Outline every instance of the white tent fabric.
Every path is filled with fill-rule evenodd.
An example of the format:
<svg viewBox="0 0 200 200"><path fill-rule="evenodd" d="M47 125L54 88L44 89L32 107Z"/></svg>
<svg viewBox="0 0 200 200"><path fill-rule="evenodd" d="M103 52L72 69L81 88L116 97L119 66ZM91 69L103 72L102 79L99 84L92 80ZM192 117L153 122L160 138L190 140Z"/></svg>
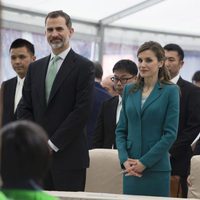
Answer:
<svg viewBox="0 0 200 200"><path fill-rule="evenodd" d="M186 79L190 81L192 76L195 71L200 69L200 28L199 24L200 14L199 10L200 6L200 0L105 0L48 0L1 0L2 8L2 27L6 33L2 35L5 48L2 51L0 82L11 77L15 74L12 69L5 66L10 65L8 52L6 51L11 43L18 35L34 42L38 53L37 58L44 56L49 49L47 44L44 41L44 19L47 13L56 10L62 10L66 12L71 16L75 33L72 39L76 42L72 47L84 56L92 60L98 60L102 63L104 70L104 77L112 73L112 68L118 60L124 58L131 59L137 62L136 53L137 49L144 41L155 40L163 45L170 43L178 43L184 50L186 54L184 67L181 71L181 75ZM13 35L11 30L18 31Z"/></svg>
<svg viewBox="0 0 200 200"><path fill-rule="evenodd" d="M200 25L199 27L200 14L199 10L200 6L200 1L198 0L141 0L75 0L71 1L67 0L34 0L30 1L24 0L1 0L2 4L24 9L28 11L35 11L40 12L45 14L53 10L63 10L70 14L72 18L79 19L92 22L97 22L119 12L129 8L137 6L139 4L149 3L154 5L145 8L145 7L136 12L134 8L133 9L134 14L129 15L120 19L120 15L117 15L118 20L112 22L108 25L114 25L154 31L158 31L165 32L186 34L193 35L200 35Z"/></svg>

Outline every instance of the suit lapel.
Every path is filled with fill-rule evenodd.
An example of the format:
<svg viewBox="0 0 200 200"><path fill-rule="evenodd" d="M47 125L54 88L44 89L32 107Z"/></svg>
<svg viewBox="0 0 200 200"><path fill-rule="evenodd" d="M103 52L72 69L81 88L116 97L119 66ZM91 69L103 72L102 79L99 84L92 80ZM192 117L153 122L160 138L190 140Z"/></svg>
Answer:
<svg viewBox="0 0 200 200"><path fill-rule="evenodd" d="M15 114L14 113L14 109L15 99L15 94L17 83L17 77L15 77L15 80L14 78L10 86L10 97L11 95L10 102L11 100L10 104L11 108L10 107L11 113Z"/></svg>
<svg viewBox="0 0 200 200"><path fill-rule="evenodd" d="M137 91L131 94L133 98L133 102L136 110L137 110L138 115L140 116L141 112L141 90L138 89Z"/></svg>
<svg viewBox="0 0 200 200"><path fill-rule="evenodd" d="M50 58L50 54L49 56L45 57L43 63L41 65L40 74L38 74L39 80L39 86L38 90L41 102L42 106L43 104L45 108L46 106L46 96L45 83L46 75L47 71Z"/></svg>
<svg viewBox="0 0 200 200"><path fill-rule="evenodd" d="M75 52L72 50L70 50L70 51L67 55L62 64L55 78L50 94L48 103L50 102L56 93L58 89L61 85L62 83L74 68L74 67Z"/></svg>
<svg viewBox="0 0 200 200"><path fill-rule="evenodd" d="M154 87L154 88L151 93L146 100L142 108L142 114L156 99L160 96L161 92L161 88L162 88L160 84L161 83L157 83Z"/></svg>
<svg viewBox="0 0 200 200"><path fill-rule="evenodd" d="M185 84L184 85L184 80L180 77L177 82L177 85L181 88L183 88Z"/></svg>
<svg viewBox="0 0 200 200"><path fill-rule="evenodd" d="M111 110L108 114L110 115L111 119L111 124L115 125L116 123L117 108L118 106L119 98L117 95L113 100L112 102L111 100L111 106L110 104Z"/></svg>

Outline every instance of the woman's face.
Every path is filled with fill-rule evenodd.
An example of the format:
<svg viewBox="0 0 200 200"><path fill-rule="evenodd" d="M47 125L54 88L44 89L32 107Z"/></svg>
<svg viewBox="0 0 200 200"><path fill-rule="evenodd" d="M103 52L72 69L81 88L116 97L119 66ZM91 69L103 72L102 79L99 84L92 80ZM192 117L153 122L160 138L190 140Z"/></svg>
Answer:
<svg viewBox="0 0 200 200"><path fill-rule="evenodd" d="M141 76L141 77L146 78L157 78L158 76L158 72L160 67L162 67L163 63L163 61L158 61L158 59L155 54L152 50L146 50L138 54L138 66L139 72Z"/></svg>

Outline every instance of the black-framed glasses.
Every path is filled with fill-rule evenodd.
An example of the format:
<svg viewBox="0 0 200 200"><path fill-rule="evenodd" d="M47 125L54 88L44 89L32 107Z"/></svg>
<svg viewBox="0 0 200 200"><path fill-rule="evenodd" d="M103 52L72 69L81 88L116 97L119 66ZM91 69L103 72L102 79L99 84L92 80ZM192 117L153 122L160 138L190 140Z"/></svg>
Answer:
<svg viewBox="0 0 200 200"><path fill-rule="evenodd" d="M111 80L115 83L117 83L119 80L122 84L126 84L128 80L132 79L134 76L130 77L126 77L120 78L113 76L115 77L111 77Z"/></svg>

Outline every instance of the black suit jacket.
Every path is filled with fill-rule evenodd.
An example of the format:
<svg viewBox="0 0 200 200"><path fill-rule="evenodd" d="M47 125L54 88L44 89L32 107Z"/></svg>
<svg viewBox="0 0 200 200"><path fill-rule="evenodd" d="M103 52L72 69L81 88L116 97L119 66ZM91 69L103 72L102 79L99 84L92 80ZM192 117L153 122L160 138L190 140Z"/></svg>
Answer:
<svg viewBox="0 0 200 200"><path fill-rule="evenodd" d="M104 102L103 103L97 119L97 122L95 130L93 144L93 148L107 148L111 149L113 146L114 148L116 147L115 143L115 139L116 119L116 115L119 98L120 97L116 96Z"/></svg>
<svg viewBox="0 0 200 200"><path fill-rule="evenodd" d="M15 77L13 78L3 82L1 88L3 90L2 94L3 102L2 119L2 126L7 124L8 123L13 121L16 120L16 113L14 111L14 106L15 94L17 82L17 77Z"/></svg>
<svg viewBox="0 0 200 200"><path fill-rule="evenodd" d="M190 161L192 154L191 144L196 137L200 131L200 89L189 82L184 80L180 77L177 83L179 86L181 91L180 98L180 111L179 126L177 138L175 142L170 150L171 157L172 173L174 175L187 176L188 172L189 174Z"/></svg>
<svg viewBox="0 0 200 200"><path fill-rule="evenodd" d="M93 96L92 108L87 125L87 131L88 145L89 149L91 149L93 144L94 133L96 124L99 111L101 107L102 103L111 98L111 97L106 91L99 83L95 82L95 84Z"/></svg>
<svg viewBox="0 0 200 200"><path fill-rule="evenodd" d="M50 56L38 60L30 64L24 84L22 99L18 107L18 118L23 119L30 119L41 125L47 132L52 143L59 148L58 152L54 153L52 165L53 169L59 169L63 170L74 169L83 169L89 166L89 157L86 139L85 126L88 118L91 102L94 80L94 68L92 62L85 58L77 54L72 50L70 50L59 70L55 78L48 102L46 104L45 87L45 79Z"/></svg>

